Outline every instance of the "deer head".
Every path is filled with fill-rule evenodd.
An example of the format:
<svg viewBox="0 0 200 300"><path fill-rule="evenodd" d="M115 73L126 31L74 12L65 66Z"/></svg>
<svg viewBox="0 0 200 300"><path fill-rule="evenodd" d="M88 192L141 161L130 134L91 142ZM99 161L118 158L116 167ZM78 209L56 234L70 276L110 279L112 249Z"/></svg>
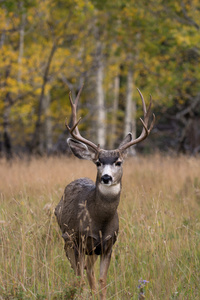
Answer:
<svg viewBox="0 0 200 300"><path fill-rule="evenodd" d="M132 138L132 133L128 133L117 149L113 150L109 150L101 149L100 145L96 145L92 142L82 137L78 129L78 125L81 119L80 117L77 122L77 108L78 102L82 89L81 88L74 102L73 102L70 91L69 95L72 111L72 125L71 129L65 121L65 124L72 137L67 140L68 144L72 151L75 156L81 159L86 159L91 161L96 164L97 168L97 182L105 186L116 186L115 193L118 189L117 186L120 182L122 175L122 164L128 148L144 140L150 133L154 125L155 121L155 116L153 113L153 119L150 124L150 126L148 126L151 109L152 99L150 96L150 103L147 110L143 96L139 89L138 89L142 102L143 109L144 119L139 118L142 123L143 127L142 131L139 137L135 139ZM103 190L102 185L101 188Z"/></svg>

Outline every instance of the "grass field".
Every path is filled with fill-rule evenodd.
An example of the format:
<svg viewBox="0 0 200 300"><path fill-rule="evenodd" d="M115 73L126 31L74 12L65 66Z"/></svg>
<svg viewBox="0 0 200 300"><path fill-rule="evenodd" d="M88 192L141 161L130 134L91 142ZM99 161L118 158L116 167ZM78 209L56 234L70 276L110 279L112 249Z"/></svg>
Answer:
<svg viewBox="0 0 200 300"><path fill-rule="evenodd" d="M139 280L148 280L144 288L146 299L200 299L200 158L178 157L161 156L157 155L127 160L124 165L123 188L119 209L120 229L118 240L113 249L113 254L108 276L107 299L138 299L139 291ZM44 159L34 159L30 161L15 161L10 165L1 159L0 164L0 299L90 299L90 292L88 284L82 287L77 286L77 279L74 275L65 256L62 237L53 213L54 208L59 201L65 186L74 179L85 176L95 180L96 170L92 163L73 159L61 158L48 158ZM97 263L96 270L98 276L99 265Z"/></svg>

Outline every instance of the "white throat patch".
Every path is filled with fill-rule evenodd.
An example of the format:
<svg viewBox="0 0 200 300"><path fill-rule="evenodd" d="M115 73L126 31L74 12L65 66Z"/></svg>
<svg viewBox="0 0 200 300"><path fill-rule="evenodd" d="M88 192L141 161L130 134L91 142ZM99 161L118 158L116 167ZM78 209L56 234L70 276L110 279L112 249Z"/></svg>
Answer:
<svg viewBox="0 0 200 300"><path fill-rule="evenodd" d="M120 183L113 185L108 185L100 183L99 186L99 192L100 190L101 194L106 195L115 195L119 194L119 193L121 189Z"/></svg>

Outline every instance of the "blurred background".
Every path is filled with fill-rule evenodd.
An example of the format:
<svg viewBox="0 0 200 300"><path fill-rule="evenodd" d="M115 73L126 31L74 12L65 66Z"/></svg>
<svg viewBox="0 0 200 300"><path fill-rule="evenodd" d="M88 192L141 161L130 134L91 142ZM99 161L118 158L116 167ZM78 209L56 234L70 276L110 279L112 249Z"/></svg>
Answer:
<svg viewBox="0 0 200 300"><path fill-rule="evenodd" d="M142 115L141 100L136 88L140 89L147 104L151 93L153 101L152 111L156 114L156 123L150 137L136 148L136 152L150 153L157 151L195 155L200 151L200 2L196 0L140 0L112 0L0 0L0 155L9 159L15 156L22 157L26 154L59 154L68 152L66 141L68 134L64 124L66 116L70 124L71 112L68 96L70 89L74 99L84 82L79 105L79 114L83 119L79 126L82 135L105 148L110 149L117 147L122 138L130 131L137 137L143 128L139 119Z"/></svg>

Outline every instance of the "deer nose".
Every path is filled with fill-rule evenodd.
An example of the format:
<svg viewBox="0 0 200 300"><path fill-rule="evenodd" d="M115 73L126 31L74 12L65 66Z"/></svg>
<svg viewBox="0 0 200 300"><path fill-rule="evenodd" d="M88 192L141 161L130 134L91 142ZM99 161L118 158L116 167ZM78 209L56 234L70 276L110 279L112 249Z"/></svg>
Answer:
<svg viewBox="0 0 200 300"><path fill-rule="evenodd" d="M106 174L101 177L101 181L102 183L107 184L112 181L112 177L110 175Z"/></svg>

